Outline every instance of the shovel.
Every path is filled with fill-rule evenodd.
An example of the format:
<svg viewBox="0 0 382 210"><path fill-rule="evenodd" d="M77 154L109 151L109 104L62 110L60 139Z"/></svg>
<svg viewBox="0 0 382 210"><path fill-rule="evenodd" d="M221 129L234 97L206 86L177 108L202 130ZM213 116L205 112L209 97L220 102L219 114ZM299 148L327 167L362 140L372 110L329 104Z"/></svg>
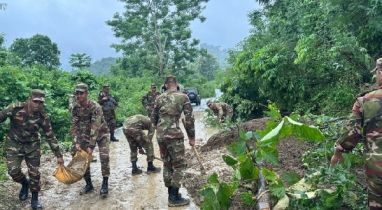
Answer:
<svg viewBox="0 0 382 210"><path fill-rule="evenodd" d="M205 170L202 164L199 154L194 145L193 144L192 148L197 157L197 159L200 165L200 167L202 174L206 174ZM182 123L185 129L186 129L185 124L184 118L183 120L182 118ZM191 139L187 132L186 130L186 132L189 140L190 139Z"/></svg>

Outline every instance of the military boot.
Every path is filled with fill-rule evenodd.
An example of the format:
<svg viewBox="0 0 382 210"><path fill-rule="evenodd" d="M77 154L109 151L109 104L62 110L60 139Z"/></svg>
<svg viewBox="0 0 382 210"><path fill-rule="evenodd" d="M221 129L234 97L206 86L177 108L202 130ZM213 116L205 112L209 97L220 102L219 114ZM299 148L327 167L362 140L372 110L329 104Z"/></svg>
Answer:
<svg viewBox="0 0 382 210"><path fill-rule="evenodd" d="M31 205L31 206L33 210L42 209L42 205L39 203L38 198L38 192L32 192Z"/></svg>
<svg viewBox="0 0 382 210"><path fill-rule="evenodd" d="M179 188L171 186L173 187L170 188L170 192L168 206L170 207L181 206L189 204L190 200L186 198L182 198L179 194Z"/></svg>
<svg viewBox="0 0 382 210"><path fill-rule="evenodd" d="M84 180L86 181L86 186L82 189L80 193L81 195L84 194L85 194L92 190L93 188L92 182L90 177Z"/></svg>
<svg viewBox="0 0 382 210"><path fill-rule="evenodd" d="M19 194L19 200L23 201L27 199L29 190L29 180L27 179L23 179L25 180L21 183L22 185L22 187Z"/></svg>
<svg viewBox="0 0 382 210"><path fill-rule="evenodd" d="M148 162L147 172L148 174L151 173L157 173L161 171L161 167L156 167L154 166L152 161L150 162Z"/></svg>
<svg viewBox="0 0 382 210"><path fill-rule="evenodd" d="M105 196L108 194L108 177L103 177L103 180L100 192L100 195Z"/></svg>
<svg viewBox="0 0 382 210"><path fill-rule="evenodd" d="M133 161L132 164L132 175L137 175L142 173L142 170L137 167L136 162L137 161Z"/></svg>
<svg viewBox="0 0 382 210"><path fill-rule="evenodd" d="M172 187L170 187L172 186L168 187L168 191L169 197L168 198L168 202L170 202L170 198L171 190ZM178 196L181 197L181 193L179 192L178 191Z"/></svg>
<svg viewBox="0 0 382 210"><path fill-rule="evenodd" d="M119 140L120 139L116 139L114 135L114 133L110 133L110 140L113 141L118 142Z"/></svg>

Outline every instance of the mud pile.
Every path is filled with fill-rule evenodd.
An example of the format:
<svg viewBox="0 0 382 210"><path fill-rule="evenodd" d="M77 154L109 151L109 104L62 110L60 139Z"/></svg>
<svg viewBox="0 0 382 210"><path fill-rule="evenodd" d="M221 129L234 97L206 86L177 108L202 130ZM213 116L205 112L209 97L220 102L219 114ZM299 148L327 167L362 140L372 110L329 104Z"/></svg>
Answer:
<svg viewBox="0 0 382 210"><path fill-rule="evenodd" d="M232 178L233 170L230 166L226 165L222 158L222 155L229 154L226 148L232 142L238 139L238 129L242 128L245 132L250 131L255 131L261 129L265 129L267 121L271 119L267 118L261 118L249 121L243 124L238 128L233 128L217 133L210 137L207 143L201 146L202 142L197 142L197 147L204 167L207 173L203 175L200 171L200 167L196 157L191 151L187 151L186 158L189 169L185 173L183 184L183 186L187 188L189 195L193 200L195 204L199 206L202 204L203 196L200 195L198 191L204 186L208 177L214 173L217 173L220 182L227 182ZM280 139L278 147L280 166L268 165L267 167L274 170L276 173L280 174L284 171L292 171L302 176L307 172L302 163L301 158L304 152L312 147L307 142L298 140L292 137ZM239 188L235 193L232 199L233 199L230 209L238 210L253 209L245 204L241 201L240 195L243 190ZM254 186L248 186L255 190L256 190Z"/></svg>

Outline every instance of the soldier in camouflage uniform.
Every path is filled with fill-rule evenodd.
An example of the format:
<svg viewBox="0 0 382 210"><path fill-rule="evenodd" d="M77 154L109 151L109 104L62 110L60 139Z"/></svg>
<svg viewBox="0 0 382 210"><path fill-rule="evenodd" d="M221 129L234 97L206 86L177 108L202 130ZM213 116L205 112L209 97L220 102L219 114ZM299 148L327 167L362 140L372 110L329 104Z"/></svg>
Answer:
<svg viewBox="0 0 382 210"><path fill-rule="evenodd" d="M88 86L84 83L79 83L76 87L76 91L77 105L73 109L71 115L72 117L70 130L76 150L85 150L88 154L92 154L97 143L99 150L99 157L101 164L101 168L103 179L102 186L100 192L101 195L108 195L108 178L110 174L109 157L109 132L106 121L104 119L101 106L95 101L88 100ZM80 194L86 193L93 189L92 180L91 182L90 165L84 175L84 178L86 182L86 186L82 190Z"/></svg>
<svg viewBox="0 0 382 210"><path fill-rule="evenodd" d="M379 58L376 63L376 68L371 71L376 73L376 79L379 86L379 89L369 92L358 98L354 104L350 117L350 121L345 130L335 144L335 150L331 162L333 168L339 160L343 161L342 152L348 152L352 150L360 140L364 140L364 166L366 178L368 186L368 204L370 209L373 210L382 209L382 127L382 58Z"/></svg>
<svg viewBox="0 0 382 210"><path fill-rule="evenodd" d="M109 92L111 90L110 89L109 85L105 84L103 86L103 92L100 92L98 96L98 102L102 107L104 117L107 123L108 127L110 131L110 140L113 141L119 141L119 140L115 138L114 134L116 126L116 120L115 107L121 107L112 96Z"/></svg>
<svg viewBox="0 0 382 210"><path fill-rule="evenodd" d="M123 132L126 137L130 147L130 160L132 163L132 175L134 175L142 173L142 170L139 169L136 164L137 160L137 148L139 148L139 154L145 154L142 147L145 149L147 157L148 165L147 169L147 173L155 173L160 172L161 168L153 166L154 153L152 140L155 130L152 126L150 119L148 117L138 114L139 115L134 115L126 119L123 125ZM142 131L144 130L148 130L148 136Z"/></svg>
<svg viewBox="0 0 382 210"><path fill-rule="evenodd" d="M151 122L153 123L153 127L157 129L157 139L160 149L161 157L164 162L163 174L165 186L168 187L168 191L169 195L168 200L169 201L168 206L177 206L186 205L189 203L189 199L184 198L178 193L181 186L180 182L183 177L184 171L186 167L184 159L185 152L184 139L184 135L180 127L179 122L182 112L185 114L185 129L189 137L189 144L194 147L195 143L195 135L194 120L192 112L193 111L188 97L183 93L177 90L178 85L174 76L167 76L165 84L167 90L159 96L157 97L151 118Z"/></svg>
<svg viewBox="0 0 382 210"><path fill-rule="evenodd" d="M6 138L5 147L7 154L7 163L8 173L14 181L23 184L19 196L20 201L26 200L28 196L29 184L32 194L31 205L33 209L41 209L42 205L38 201L38 193L40 190L40 174L39 170L41 153L40 148L40 137L39 132L40 128L45 132L46 139L57 159L57 164L65 164L56 138L53 132L49 115L43 110L43 107L45 99L45 93L41 90L34 89L32 92L27 103L23 103L19 102L11 104L0 113L0 121L3 122L8 118L10 119L10 130ZM24 158L28 168L29 180L26 177L21 170L21 163Z"/></svg>
<svg viewBox="0 0 382 210"><path fill-rule="evenodd" d="M219 123L225 122L224 121L225 119L229 121L231 121L233 115L233 111L232 107L225 103L213 103L213 102L209 100L207 103L207 106L213 111L214 115L218 117L219 119Z"/></svg>
<svg viewBox="0 0 382 210"><path fill-rule="evenodd" d="M142 105L146 108L148 115L149 118L151 118L151 114L154 107L154 103L158 95L159 97L160 93L156 91L156 86L155 84L151 84L151 91L147 92L141 99L141 101Z"/></svg>

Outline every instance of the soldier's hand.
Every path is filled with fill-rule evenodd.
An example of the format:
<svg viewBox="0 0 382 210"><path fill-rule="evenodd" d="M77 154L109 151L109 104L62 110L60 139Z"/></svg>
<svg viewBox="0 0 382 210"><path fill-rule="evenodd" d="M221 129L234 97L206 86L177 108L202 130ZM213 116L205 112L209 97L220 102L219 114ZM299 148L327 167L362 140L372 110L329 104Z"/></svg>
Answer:
<svg viewBox="0 0 382 210"><path fill-rule="evenodd" d="M146 105L146 109L149 109L151 107L147 106Z"/></svg>
<svg viewBox="0 0 382 210"><path fill-rule="evenodd" d="M340 150L335 149L334 154L331 159L331 167L334 168L336 164L340 161L344 161L344 156L343 158L342 152L338 151Z"/></svg>
<svg viewBox="0 0 382 210"><path fill-rule="evenodd" d="M155 130L156 128L156 127L152 122L152 126Z"/></svg>
<svg viewBox="0 0 382 210"><path fill-rule="evenodd" d="M57 158L57 163L61 165L64 165L64 160L61 156L60 158Z"/></svg>
<svg viewBox="0 0 382 210"><path fill-rule="evenodd" d="M195 138L190 138L189 141L190 146L195 146Z"/></svg>
<svg viewBox="0 0 382 210"><path fill-rule="evenodd" d="M93 149L92 150L89 146L87 149L87 153L90 155L92 155Z"/></svg>
<svg viewBox="0 0 382 210"><path fill-rule="evenodd" d="M80 144L76 143L75 146L76 150L79 151L81 150Z"/></svg>
<svg viewBox="0 0 382 210"><path fill-rule="evenodd" d="M141 148L139 148L139 153L141 154L145 154L145 151Z"/></svg>
<svg viewBox="0 0 382 210"><path fill-rule="evenodd" d="M103 97L102 99L103 101L107 100L107 97Z"/></svg>

